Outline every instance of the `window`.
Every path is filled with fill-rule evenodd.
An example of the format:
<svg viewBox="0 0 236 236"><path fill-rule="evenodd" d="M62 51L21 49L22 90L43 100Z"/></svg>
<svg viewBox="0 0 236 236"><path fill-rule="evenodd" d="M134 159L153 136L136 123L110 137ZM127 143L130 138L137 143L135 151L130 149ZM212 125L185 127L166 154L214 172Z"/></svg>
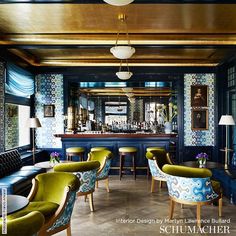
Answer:
<svg viewBox="0 0 236 236"><path fill-rule="evenodd" d="M236 75L235 68L236 67L230 67L228 70L228 77L227 75L228 82L228 86L229 88L233 86L235 86Z"/></svg>
<svg viewBox="0 0 236 236"><path fill-rule="evenodd" d="M33 75L29 72L11 63L7 63L6 77L5 86L5 150L7 150L19 147L24 148L28 148L30 144L30 129L27 125L27 121L30 117L31 112L30 105L30 97L34 92L34 79Z"/></svg>
<svg viewBox="0 0 236 236"><path fill-rule="evenodd" d="M127 102L105 102L105 123L109 125L111 125L115 124L121 126L127 122Z"/></svg>
<svg viewBox="0 0 236 236"><path fill-rule="evenodd" d="M9 103L6 103L5 106L5 149L7 150L11 149L28 145L30 145L30 129L27 125L27 121L30 116L30 106L25 105L21 105Z"/></svg>

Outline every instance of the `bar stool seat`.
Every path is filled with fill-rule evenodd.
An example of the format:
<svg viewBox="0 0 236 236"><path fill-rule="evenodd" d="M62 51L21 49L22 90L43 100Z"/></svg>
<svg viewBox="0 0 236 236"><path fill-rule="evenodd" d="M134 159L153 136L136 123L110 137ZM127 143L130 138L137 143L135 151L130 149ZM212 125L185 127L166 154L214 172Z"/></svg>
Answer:
<svg viewBox="0 0 236 236"><path fill-rule="evenodd" d="M164 149L164 147L149 147L147 148L146 149L147 153L148 152L157 150Z"/></svg>
<svg viewBox="0 0 236 236"><path fill-rule="evenodd" d="M108 150L110 150L106 147L93 147L89 150L92 152L95 151Z"/></svg>
<svg viewBox="0 0 236 236"><path fill-rule="evenodd" d="M66 151L67 160L70 161L72 161L72 157L76 156L80 157L80 161L84 161L84 156L85 148L81 147L69 147L71 148L67 148Z"/></svg>
<svg viewBox="0 0 236 236"><path fill-rule="evenodd" d="M134 179L136 179L136 165L135 156L137 152L137 148L133 147L121 147L119 148L120 162L120 169L119 173L120 179L120 181L123 173L124 161L126 155L130 155L132 158L133 167L133 171Z"/></svg>

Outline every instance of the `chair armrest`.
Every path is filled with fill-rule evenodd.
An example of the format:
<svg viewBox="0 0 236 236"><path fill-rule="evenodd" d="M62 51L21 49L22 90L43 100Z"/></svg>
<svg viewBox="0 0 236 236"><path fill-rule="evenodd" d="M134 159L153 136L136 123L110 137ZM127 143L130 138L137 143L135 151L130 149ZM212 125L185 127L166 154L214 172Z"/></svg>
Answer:
<svg viewBox="0 0 236 236"><path fill-rule="evenodd" d="M29 202L33 200L35 196L36 192L37 194L38 186L38 182L35 178L33 179L32 180L32 187L30 191L30 192L27 197L29 201Z"/></svg>

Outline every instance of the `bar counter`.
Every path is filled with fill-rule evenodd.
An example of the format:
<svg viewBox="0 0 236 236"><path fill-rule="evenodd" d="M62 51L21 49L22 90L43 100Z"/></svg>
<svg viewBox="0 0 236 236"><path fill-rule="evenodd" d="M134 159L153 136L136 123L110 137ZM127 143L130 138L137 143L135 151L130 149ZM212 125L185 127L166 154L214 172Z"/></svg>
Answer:
<svg viewBox="0 0 236 236"><path fill-rule="evenodd" d="M155 146L164 148L168 151L174 151L169 149L174 146L175 147L174 154L178 153L177 152L178 142L178 134L165 134L143 133L79 133L75 134L54 134L55 137L61 138L62 144L62 148L64 156L66 156L66 149L70 147L84 147L86 151L85 155L87 155L92 147L96 147L103 146L108 148L113 152L114 156L112 163L112 170L118 170L119 164L119 153L118 151L120 147L125 147L127 146L136 147L138 150L136 157L137 174L142 174L146 173L147 165L147 161L145 156L146 152L146 148ZM131 166L130 158L127 158L127 162L125 162L125 166Z"/></svg>
<svg viewBox="0 0 236 236"><path fill-rule="evenodd" d="M56 137L65 138L140 138L157 137L162 137L166 138L175 137L178 135L176 134L163 134L145 133L84 133L80 132L82 133L72 134L57 134L53 135Z"/></svg>

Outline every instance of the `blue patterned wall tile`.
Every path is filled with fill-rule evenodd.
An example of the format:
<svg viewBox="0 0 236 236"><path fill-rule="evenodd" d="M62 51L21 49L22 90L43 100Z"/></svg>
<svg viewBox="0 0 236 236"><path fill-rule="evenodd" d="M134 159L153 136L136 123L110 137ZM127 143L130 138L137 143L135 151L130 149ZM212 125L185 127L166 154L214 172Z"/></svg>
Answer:
<svg viewBox="0 0 236 236"><path fill-rule="evenodd" d="M40 75L36 76L36 84L35 103L36 117L38 117L43 127L36 129L36 145L41 148L61 148L61 141L59 138L55 138L53 134L60 133L64 133L64 118L63 113L64 113L63 109L64 105L63 94L63 75L59 74L48 74L44 75ZM55 117L44 117L44 105L51 105L55 105Z"/></svg>
<svg viewBox="0 0 236 236"><path fill-rule="evenodd" d="M0 62L0 152L3 152L5 149L5 135L4 128L5 130L4 118L5 110L4 112L5 96L5 67L3 62Z"/></svg>
<svg viewBox="0 0 236 236"><path fill-rule="evenodd" d="M215 146L215 126L214 128L215 120L215 86L216 88L215 79L215 74L185 74L184 79L184 146ZM191 127L191 85L195 84L208 85L208 100L209 122L209 130L196 131L192 130Z"/></svg>

